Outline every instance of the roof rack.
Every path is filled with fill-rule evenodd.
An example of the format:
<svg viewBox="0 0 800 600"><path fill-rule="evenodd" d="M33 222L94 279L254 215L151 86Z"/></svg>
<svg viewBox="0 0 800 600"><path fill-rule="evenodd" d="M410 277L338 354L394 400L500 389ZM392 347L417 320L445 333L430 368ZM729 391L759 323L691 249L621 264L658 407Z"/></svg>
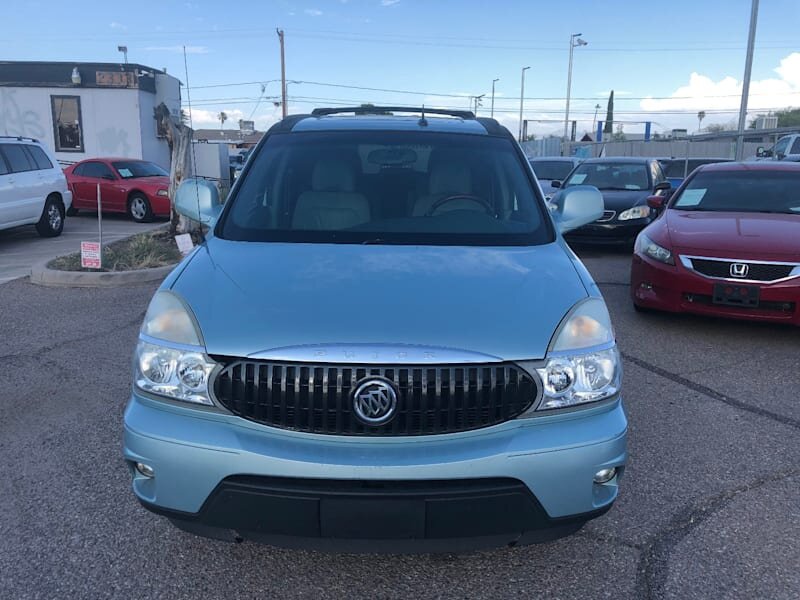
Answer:
<svg viewBox="0 0 800 600"><path fill-rule="evenodd" d="M415 114L420 113L423 115L429 114L444 115L456 117L463 119L476 119L473 111L418 107L375 106L371 105L363 105L355 107L327 108L317 108L312 111L312 116L325 116L343 113L366 114L414 113Z"/></svg>
<svg viewBox="0 0 800 600"><path fill-rule="evenodd" d="M31 141L39 144L39 140L35 138L23 136L4 135L0 135L0 139L14 139L19 141L28 140L26 141Z"/></svg>

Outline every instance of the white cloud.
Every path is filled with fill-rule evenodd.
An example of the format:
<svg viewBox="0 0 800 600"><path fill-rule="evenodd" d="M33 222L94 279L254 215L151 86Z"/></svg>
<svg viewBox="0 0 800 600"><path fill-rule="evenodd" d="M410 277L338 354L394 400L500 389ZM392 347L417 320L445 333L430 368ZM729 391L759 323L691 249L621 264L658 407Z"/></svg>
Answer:
<svg viewBox="0 0 800 600"><path fill-rule="evenodd" d="M175 46L149 46L144 48L145 51L158 52L184 53L184 47L177 45ZM209 51L208 47L204 46L186 46L185 50L187 54L207 54Z"/></svg>
<svg viewBox="0 0 800 600"><path fill-rule="evenodd" d="M693 71L687 84L679 87L666 99L646 98L640 102L641 109L652 113L686 110L692 112L686 117L665 117L662 122L669 120L696 122L696 115L693 111L704 111L708 113L704 125L714 122L727 122L739 109L742 90L742 82L731 75L716 81L705 75ZM778 77L756 80L751 80L748 110L751 112L772 110L800 105L800 52L795 52L783 58L774 70ZM711 111L729 111L724 113L715 113Z"/></svg>
<svg viewBox="0 0 800 600"><path fill-rule="evenodd" d="M322 11L318 9L305 9L304 12L305 14L313 17L317 17L323 15L323 11Z"/></svg>
<svg viewBox="0 0 800 600"><path fill-rule="evenodd" d="M401 1L399 0L381 0L381 5L385 7L392 6L399 3Z"/></svg>
<svg viewBox="0 0 800 600"><path fill-rule="evenodd" d="M118 30L127 30L127 26L121 23L114 21L112 21L109 26L113 29Z"/></svg>
<svg viewBox="0 0 800 600"><path fill-rule="evenodd" d="M225 128L230 128L232 123L234 128L238 128L238 121L245 118L243 111L236 109L228 109L222 108L219 110L208 110L195 108L191 110L185 109L191 116L193 125L195 129L204 128L212 128L221 126L218 116L220 112L225 112L228 118L225 123L227 127Z"/></svg>

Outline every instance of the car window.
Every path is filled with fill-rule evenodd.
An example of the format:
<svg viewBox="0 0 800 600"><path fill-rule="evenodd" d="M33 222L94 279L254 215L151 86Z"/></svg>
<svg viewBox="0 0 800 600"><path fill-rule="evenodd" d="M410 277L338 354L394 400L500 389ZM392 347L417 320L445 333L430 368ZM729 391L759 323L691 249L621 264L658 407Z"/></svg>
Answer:
<svg viewBox="0 0 800 600"><path fill-rule="evenodd" d="M602 190L615 190L642 191L650 188L647 163L618 163L604 162L602 163L583 163L576 168L565 183L565 187L573 185L590 185Z"/></svg>
<svg viewBox="0 0 800 600"><path fill-rule="evenodd" d="M21 172L33 170L36 168L21 144L3 144L1 147L10 167L12 172Z"/></svg>
<svg viewBox="0 0 800 600"><path fill-rule="evenodd" d="M8 166L2 155L0 155L0 175L4 175L9 173L10 171Z"/></svg>
<svg viewBox="0 0 800 600"><path fill-rule="evenodd" d="M790 151L789 154L800 154L800 136L798 136L793 143Z"/></svg>
<svg viewBox="0 0 800 600"><path fill-rule="evenodd" d="M106 164L99 162L93 161L84 163L80 175L87 177L96 178L100 179L108 176L113 178L114 176L112 171Z"/></svg>
<svg viewBox="0 0 800 600"><path fill-rule="evenodd" d="M773 152L774 155L782 154L786 154L791 138L789 137L785 137L777 141L774 147Z"/></svg>
<svg viewBox="0 0 800 600"><path fill-rule="evenodd" d="M506 138L422 132L335 131L271 135L252 160L246 176L230 200L216 230L222 238L246 241L279 241L355 243L485 245L532 245L553 241L553 231L517 148Z"/></svg>
<svg viewBox="0 0 800 600"><path fill-rule="evenodd" d="M671 204L671 208L683 210L739 212L756 212L800 214L800 195L797 191L800 187L800 170L788 172L755 170L742 172L734 171L700 172L692 178Z"/></svg>
<svg viewBox="0 0 800 600"><path fill-rule="evenodd" d="M566 161L531 161L531 164L538 179L545 180L564 180L573 168L573 163Z"/></svg>
<svg viewBox="0 0 800 600"><path fill-rule="evenodd" d="M53 169L53 164L42 149L40 147L32 145L26 145L25 148L28 152L39 170Z"/></svg>
<svg viewBox="0 0 800 600"><path fill-rule="evenodd" d="M145 161L115 161L111 163L121 178L126 179L156 176L169 176L169 173L157 165L153 163Z"/></svg>

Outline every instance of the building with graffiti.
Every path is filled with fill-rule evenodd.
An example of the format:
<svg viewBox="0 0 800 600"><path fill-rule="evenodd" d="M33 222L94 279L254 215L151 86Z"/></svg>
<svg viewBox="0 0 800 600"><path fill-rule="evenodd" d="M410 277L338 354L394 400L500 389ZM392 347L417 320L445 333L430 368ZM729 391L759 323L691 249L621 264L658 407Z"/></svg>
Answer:
<svg viewBox="0 0 800 600"><path fill-rule="evenodd" d="M180 81L161 70L138 64L62 62L16 62L2 61L0 65L0 135L33 137L53 149L59 161L67 163L97 156L114 156L150 160L168 169L170 158L167 143L154 118L154 108L162 102L167 106L176 119L180 118L181 96Z"/></svg>

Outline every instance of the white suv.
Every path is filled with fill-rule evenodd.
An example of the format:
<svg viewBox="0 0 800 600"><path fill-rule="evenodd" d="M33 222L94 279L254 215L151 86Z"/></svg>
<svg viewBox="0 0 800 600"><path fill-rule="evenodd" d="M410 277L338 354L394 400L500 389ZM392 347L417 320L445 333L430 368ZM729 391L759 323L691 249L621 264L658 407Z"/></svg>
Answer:
<svg viewBox="0 0 800 600"><path fill-rule="evenodd" d="M63 229L65 212L71 207L72 195L68 188L65 176L54 155L35 139L5 136L0 138L0 230L23 225L34 224L41 237L54 237L60 235Z"/></svg>

